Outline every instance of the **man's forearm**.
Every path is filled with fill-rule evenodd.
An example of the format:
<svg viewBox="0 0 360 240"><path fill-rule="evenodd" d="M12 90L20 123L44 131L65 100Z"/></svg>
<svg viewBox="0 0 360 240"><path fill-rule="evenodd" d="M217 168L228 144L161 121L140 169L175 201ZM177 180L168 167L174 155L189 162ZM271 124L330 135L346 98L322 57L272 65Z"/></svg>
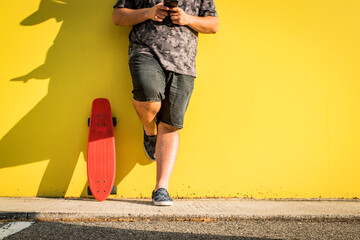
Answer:
<svg viewBox="0 0 360 240"><path fill-rule="evenodd" d="M126 26L133 26L140 23L150 19L154 21L162 22L164 18L168 15L169 8L163 6L163 3L159 3L159 4L151 8L136 9L120 8L115 8L113 14L113 21L115 25ZM176 8L171 9L171 18L174 24L181 25L187 25L194 30L200 33L217 33L219 26L219 22L218 17L210 16L201 17L197 16L190 15L186 13L180 8L176 7Z"/></svg>
<svg viewBox="0 0 360 240"><path fill-rule="evenodd" d="M150 19L154 21L161 22L165 19L166 16L168 16L168 12L169 8L165 6L163 2L160 2L160 3L150 8L137 9L119 8L115 8L113 14L113 21L115 25L128 26L133 26L135 25L143 22Z"/></svg>
<svg viewBox="0 0 360 240"><path fill-rule="evenodd" d="M113 21L115 25L126 26L132 26L140 23L145 21L149 19L148 8L139 9L133 10L135 9L121 8L115 8L113 14Z"/></svg>
<svg viewBox="0 0 360 240"><path fill-rule="evenodd" d="M219 22L218 17L209 16L203 17L201 17L189 15L189 21L188 26L194 30L200 33L216 33L218 30L219 26Z"/></svg>

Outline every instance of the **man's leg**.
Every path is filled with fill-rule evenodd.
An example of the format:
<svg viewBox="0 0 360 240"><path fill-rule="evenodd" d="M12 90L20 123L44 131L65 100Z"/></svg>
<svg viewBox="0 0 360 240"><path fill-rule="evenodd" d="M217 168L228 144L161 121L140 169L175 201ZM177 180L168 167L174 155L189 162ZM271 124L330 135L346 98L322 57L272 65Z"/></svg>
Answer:
<svg viewBox="0 0 360 240"><path fill-rule="evenodd" d="M155 191L160 188L164 188L168 190L169 181L174 167L178 151L179 145L179 129L170 125L160 122L158 128L158 132L156 148L157 177L156 182Z"/></svg>
<svg viewBox="0 0 360 240"><path fill-rule="evenodd" d="M133 99L133 105L140 119L144 126L144 129L146 133L146 135L151 136L156 135L157 133L155 117L156 115L159 111L161 106L161 102L143 102L137 101Z"/></svg>
<svg viewBox="0 0 360 240"><path fill-rule="evenodd" d="M193 90L194 78L190 76L174 73L170 73L168 80L168 86L166 98L162 102L161 109L157 115L160 121L158 128L157 142L156 146L157 176L155 190L162 188L168 189L169 181L173 171L179 147L179 132L183 125L185 113Z"/></svg>
<svg viewBox="0 0 360 240"><path fill-rule="evenodd" d="M143 102L137 101L133 99L133 104L136 111L140 119L144 126L145 131L147 135L157 135L156 153L157 171L157 177L155 191L159 188L164 188L168 190L168 184L174 167L179 145L179 129L170 125L160 122L158 128L159 128L157 133L156 126L155 117L161 106L161 102Z"/></svg>

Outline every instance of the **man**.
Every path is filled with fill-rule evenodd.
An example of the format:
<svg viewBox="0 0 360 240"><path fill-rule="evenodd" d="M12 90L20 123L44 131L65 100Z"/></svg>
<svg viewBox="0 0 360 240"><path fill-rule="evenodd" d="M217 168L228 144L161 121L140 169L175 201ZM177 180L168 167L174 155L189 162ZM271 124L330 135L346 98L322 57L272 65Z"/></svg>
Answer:
<svg viewBox="0 0 360 240"><path fill-rule="evenodd" d="M177 7L169 7L161 0L118 0L114 6L113 19L114 24L122 26L133 26L129 36L129 63L133 86L133 105L143 125L145 151L148 157L157 163L157 174L156 185L152 195L153 204L163 206L172 205L173 201L168 192L168 184L174 167L179 145L179 130L183 128L184 115L188 105L193 90L194 80L196 76L195 61L197 51L198 33L217 33L219 23L215 6L214 0L179 0Z"/></svg>

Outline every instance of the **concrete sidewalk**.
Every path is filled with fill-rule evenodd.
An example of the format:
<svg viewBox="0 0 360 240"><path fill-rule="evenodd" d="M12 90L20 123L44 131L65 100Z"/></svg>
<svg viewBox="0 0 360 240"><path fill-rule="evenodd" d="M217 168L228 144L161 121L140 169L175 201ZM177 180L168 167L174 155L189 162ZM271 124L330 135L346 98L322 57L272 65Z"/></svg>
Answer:
<svg viewBox="0 0 360 240"><path fill-rule="evenodd" d="M124 199L108 200L101 202L91 199L36 198L8 198L2 197L0 200L0 220L46 220L53 221L58 220L69 221L73 220L83 221L87 220L92 221L110 220L115 221L149 220L153 221L162 220L173 220L182 221L187 220L200 221L223 220L303 220L326 221L360 221L360 201L356 200L263 200L237 199L194 199L180 200L176 199L173 206L169 207L160 207L152 205L151 200L133 199Z"/></svg>

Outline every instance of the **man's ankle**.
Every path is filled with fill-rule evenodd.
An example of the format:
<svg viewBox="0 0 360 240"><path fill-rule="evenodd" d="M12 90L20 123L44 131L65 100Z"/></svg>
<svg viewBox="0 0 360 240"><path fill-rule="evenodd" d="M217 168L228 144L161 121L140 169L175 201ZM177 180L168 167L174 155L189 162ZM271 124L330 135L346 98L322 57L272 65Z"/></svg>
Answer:
<svg viewBox="0 0 360 240"><path fill-rule="evenodd" d="M155 193L158 189L163 188L167 190L168 192L168 186L164 186L158 185L160 186L155 186L154 192L155 190Z"/></svg>

